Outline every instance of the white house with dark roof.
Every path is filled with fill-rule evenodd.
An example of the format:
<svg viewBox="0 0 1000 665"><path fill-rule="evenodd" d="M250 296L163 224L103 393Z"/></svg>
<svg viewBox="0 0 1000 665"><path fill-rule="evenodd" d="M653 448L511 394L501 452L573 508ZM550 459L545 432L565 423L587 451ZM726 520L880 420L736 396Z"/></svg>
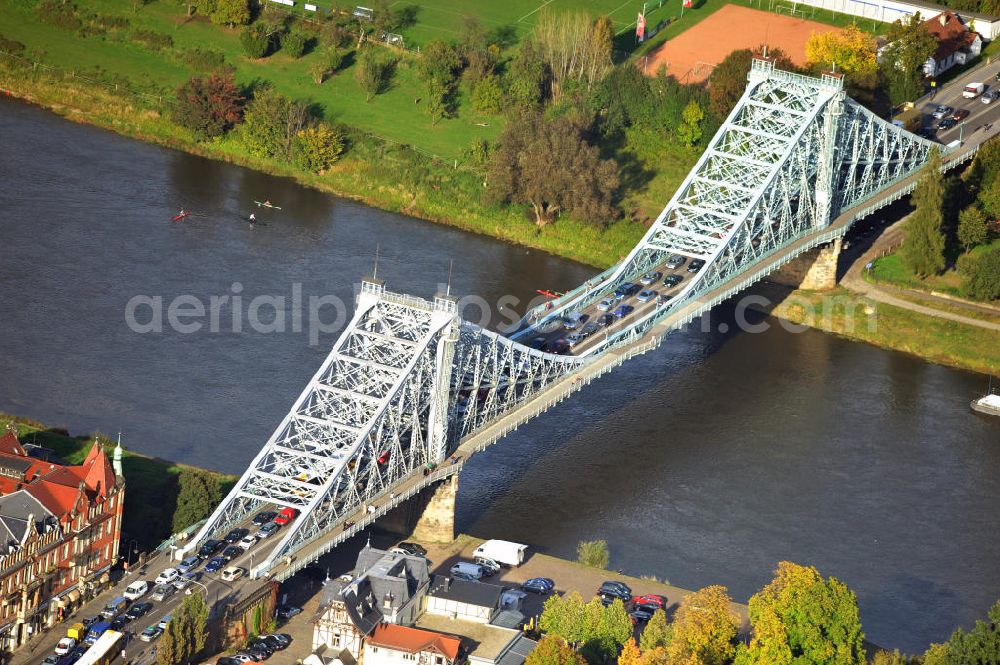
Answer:
<svg viewBox="0 0 1000 665"><path fill-rule="evenodd" d="M441 575L437 575L432 578L426 601L426 612L455 619L490 624L500 611L500 604L503 588L489 583L460 580Z"/></svg>

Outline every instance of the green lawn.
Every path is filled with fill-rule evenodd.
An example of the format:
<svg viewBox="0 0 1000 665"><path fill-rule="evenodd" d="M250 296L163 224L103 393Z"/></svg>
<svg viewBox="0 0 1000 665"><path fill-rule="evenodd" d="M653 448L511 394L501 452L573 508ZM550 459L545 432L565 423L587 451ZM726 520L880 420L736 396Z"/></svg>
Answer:
<svg viewBox="0 0 1000 665"><path fill-rule="evenodd" d="M918 278L904 263L898 252L878 258L874 263L873 269L864 276L871 281L888 283L904 288L930 292L934 291L961 297L965 297L961 290L961 277L952 265L940 275L932 275L924 279ZM994 247L1000 248L1000 237L990 243L974 248L971 253L977 255Z"/></svg>

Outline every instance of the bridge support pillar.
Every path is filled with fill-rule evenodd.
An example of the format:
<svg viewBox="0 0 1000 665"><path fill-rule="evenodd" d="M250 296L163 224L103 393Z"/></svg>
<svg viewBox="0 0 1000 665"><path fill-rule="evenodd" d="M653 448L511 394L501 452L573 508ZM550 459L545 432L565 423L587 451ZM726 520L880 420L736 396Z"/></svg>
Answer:
<svg viewBox="0 0 1000 665"><path fill-rule="evenodd" d="M439 485L432 489L433 493L424 510L413 530L412 537L416 540L423 542L450 543L455 539L455 505L458 488L459 476L455 473Z"/></svg>
<svg viewBox="0 0 1000 665"><path fill-rule="evenodd" d="M799 256L770 275L767 280L775 283L796 288L821 291L835 288L837 284L838 261L841 248L841 239L837 238L831 243L823 247L809 251Z"/></svg>

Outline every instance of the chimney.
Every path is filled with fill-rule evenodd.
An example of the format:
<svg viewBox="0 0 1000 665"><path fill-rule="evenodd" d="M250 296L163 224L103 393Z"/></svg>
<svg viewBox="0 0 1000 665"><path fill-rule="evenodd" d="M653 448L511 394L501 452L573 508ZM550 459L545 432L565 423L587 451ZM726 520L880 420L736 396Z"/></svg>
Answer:
<svg viewBox="0 0 1000 665"><path fill-rule="evenodd" d="M949 19L947 13L942 13L939 17L940 24L943 26L947 26Z"/></svg>

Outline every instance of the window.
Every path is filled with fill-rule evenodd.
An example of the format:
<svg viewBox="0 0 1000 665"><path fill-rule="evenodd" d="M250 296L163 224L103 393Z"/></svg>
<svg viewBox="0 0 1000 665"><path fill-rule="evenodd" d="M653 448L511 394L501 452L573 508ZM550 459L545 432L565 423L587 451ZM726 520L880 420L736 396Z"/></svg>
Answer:
<svg viewBox="0 0 1000 665"><path fill-rule="evenodd" d="M404 653L401 657L405 660L409 660L411 661L416 660L416 655L411 653Z"/></svg>
<svg viewBox="0 0 1000 665"><path fill-rule="evenodd" d="M440 656L435 656L435 665L443 665L444 663L444 659L443 657L439 655Z"/></svg>

